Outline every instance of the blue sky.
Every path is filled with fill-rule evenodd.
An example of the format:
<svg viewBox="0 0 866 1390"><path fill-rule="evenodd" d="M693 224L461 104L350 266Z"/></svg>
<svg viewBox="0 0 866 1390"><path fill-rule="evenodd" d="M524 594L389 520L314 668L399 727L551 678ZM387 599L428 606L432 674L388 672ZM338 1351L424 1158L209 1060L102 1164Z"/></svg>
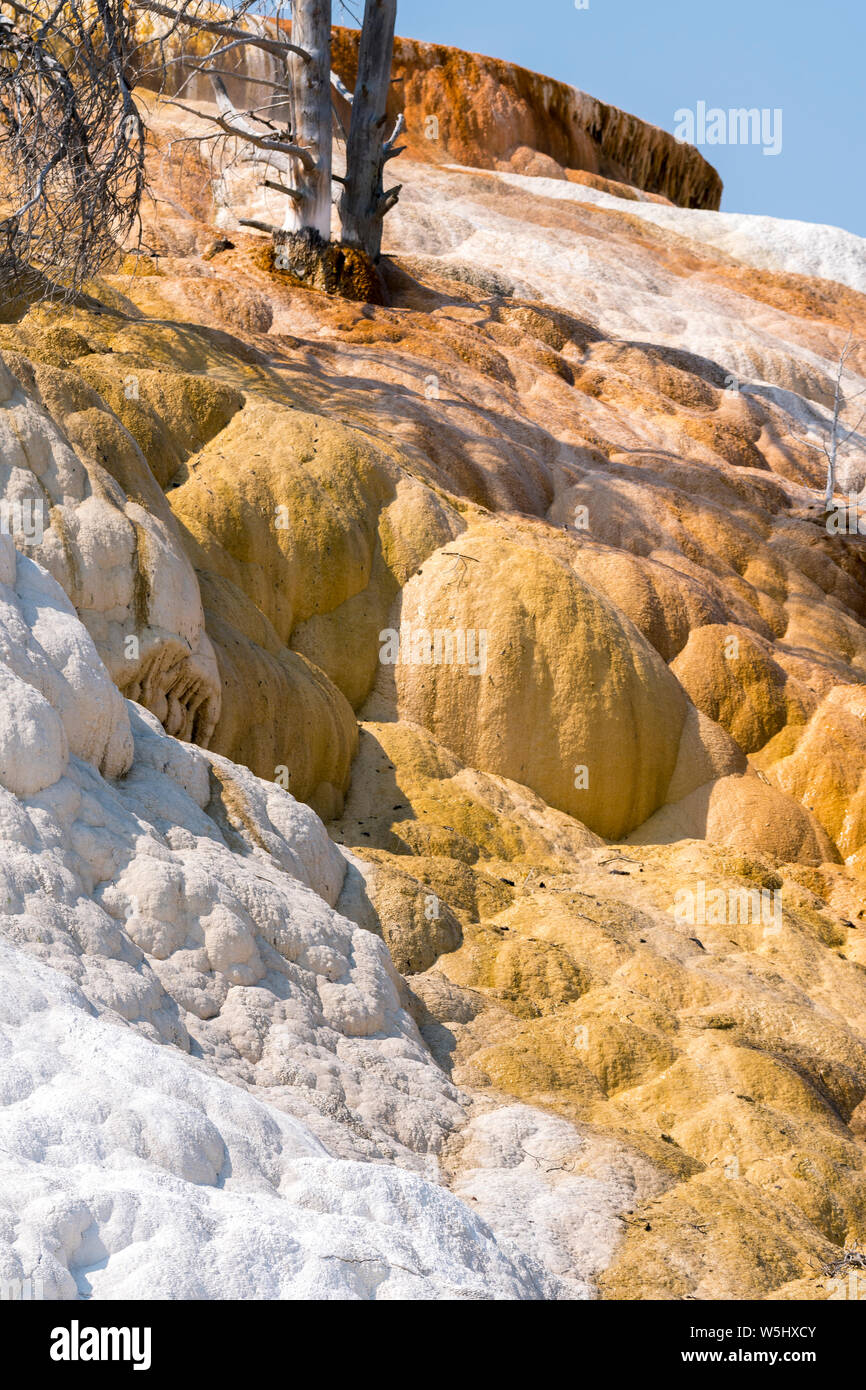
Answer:
<svg viewBox="0 0 866 1390"><path fill-rule="evenodd" d="M726 183L722 209L831 223L866 236L866 182L864 166L866 115L866 0L723 0L717 4L691 0L589 0L589 10L576 10L574 0L398 0L398 33L450 44L519 63L569 83L673 132L677 109L748 107L782 109L782 149L777 156L765 156L758 145L715 145L701 148ZM349 0L357 13L362 0Z"/></svg>

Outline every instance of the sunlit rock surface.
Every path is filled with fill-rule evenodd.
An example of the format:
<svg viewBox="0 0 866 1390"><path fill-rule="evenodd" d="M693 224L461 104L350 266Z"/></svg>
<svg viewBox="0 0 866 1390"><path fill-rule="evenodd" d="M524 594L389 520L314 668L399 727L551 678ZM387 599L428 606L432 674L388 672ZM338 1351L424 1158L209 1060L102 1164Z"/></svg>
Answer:
<svg viewBox="0 0 866 1390"><path fill-rule="evenodd" d="M721 177L697 149L665 131L567 84L494 58L398 36L395 41L386 117L391 131L400 112L406 117L406 132L399 142L420 160L437 164L449 162L580 182L599 189L622 184L630 198L643 198L698 209L718 209L722 192ZM213 48L210 37L172 29L169 21L143 15L137 31L146 44L137 57L144 84L168 92L183 91L184 101L212 100L211 82L196 69L196 62ZM279 61L258 48L228 51L222 64L227 90L239 109L248 109L261 101L261 83L281 80ZM351 92L356 85L360 31L337 26L332 29L332 68ZM163 46L151 50L146 43L152 32L164 34ZM335 97L340 117L348 127L349 104ZM277 104L270 113L275 121L285 113ZM275 33L272 20L264 19L265 29ZM164 56L171 60L167 70L159 65Z"/></svg>
<svg viewBox="0 0 866 1390"><path fill-rule="evenodd" d="M47 1297L583 1298L616 1233L616 1215L634 1188L599 1156L586 1189L596 1224L590 1257L584 1241L579 1272L563 1257L546 1267L562 1195L543 1173L529 1176L529 1199L539 1206L538 1242L506 1223L500 1243L482 1218L497 1220L506 1171L523 1164L521 1138L546 1122L532 1116L490 1156L483 1152L473 1209L438 1184L439 1156L471 1105L436 1065L404 1007L405 989L378 937L333 911L348 865L312 811L249 772L166 736L153 716L120 700L82 626L50 576L7 546L4 605L26 607L39 581L43 666L18 676L4 663L0 707L4 751L15 736L31 766L28 786L0 763L0 871L3 881L0 1076L3 1183L0 1267L4 1279L38 1278ZM77 690L116 722L119 766L107 781L90 759L69 752L78 738L75 703L64 702L63 660L77 651L87 673ZM569 1124L556 1130L552 1152L582 1152L588 1145ZM38 764L25 742L30 731L40 735Z"/></svg>
<svg viewBox="0 0 866 1390"><path fill-rule="evenodd" d="M839 356L851 332L849 390L866 385L866 245L841 231L662 205L600 165L581 182L552 176L537 127L513 130L528 150L468 171L473 151L398 161L404 194L386 226L388 306L353 305L281 283L237 217L270 214L256 174L165 154L200 118L148 102L157 134L147 256L131 257L91 288L100 303L34 308L1 330L6 495L46 503L42 539L14 532L0 555L0 735L3 1022L3 1278L34 1273L59 1297L826 1298L820 1268L866 1236L866 948L863 691L866 680L866 569L856 507L866 474L866 441L855 432L840 458L839 496L854 527L824 524L822 450ZM234 244L205 258L217 232Z"/></svg>

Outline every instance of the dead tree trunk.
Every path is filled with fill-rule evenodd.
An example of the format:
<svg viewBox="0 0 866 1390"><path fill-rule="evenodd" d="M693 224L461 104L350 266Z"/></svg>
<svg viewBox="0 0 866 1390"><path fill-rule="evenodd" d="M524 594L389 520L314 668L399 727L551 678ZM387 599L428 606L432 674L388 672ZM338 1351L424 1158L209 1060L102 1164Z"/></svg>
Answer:
<svg viewBox="0 0 866 1390"><path fill-rule="evenodd" d="M293 142L309 151L313 160L312 168L300 167L295 174L294 185L301 197L288 200L283 228L289 232L314 232L325 242L329 241L331 230L332 133L330 64L331 44L331 0L293 0L292 40L307 56L290 53L287 59L287 67Z"/></svg>
<svg viewBox="0 0 866 1390"><path fill-rule="evenodd" d="M824 500L825 512L832 511L836 486L840 420L843 406L842 380L846 351L843 350L836 374L834 388L834 401L830 437L825 451L827 459L827 469Z"/></svg>
<svg viewBox="0 0 866 1390"><path fill-rule="evenodd" d="M856 346L852 329L850 330L840 353L835 372L832 415L829 424L820 426L827 436L817 446L808 439L804 440L808 447L821 450L826 460L826 469L824 495L824 511L828 514L834 511L834 498L837 486L840 457L844 459L846 448L854 436L858 434L866 416L866 412L862 413L854 425L849 426L843 425L843 418L854 401L866 394L866 387L850 394L846 389L843 378L847 372L852 375L846 364ZM863 486L862 478L855 490L861 491Z"/></svg>
<svg viewBox="0 0 866 1390"><path fill-rule="evenodd" d="M403 117L399 118L390 139L385 138L386 109L391 71L397 0L366 0L360 43L358 73L351 111L351 119L346 154L347 169L340 207L343 242L361 249L375 261L380 256L384 216L399 198L400 185L385 192L383 184L385 163L401 151L395 143L403 128Z"/></svg>
<svg viewBox="0 0 866 1390"><path fill-rule="evenodd" d="M381 250L383 217L398 199L400 187L383 190L383 171L388 160L401 152L396 142L405 125L401 114L389 139L384 138L397 0L366 0L360 44L357 92L351 95L331 68L331 0L292 0L292 42L282 37L281 0L273 0L277 13L263 18L253 0L243 0L230 18L208 18L202 11L204 0L130 0L134 8L171 20L174 26L213 36L218 42L208 54L163 57L163 72L176 62L211 79L217 114L195 110L173 95L172 104L217 126L228 141L236 140L242 151L229 154L229 160L263 165L261 185L284 195L286 202L279 227L257 218L238 218L240 224L273 234L273 267L308 287L384 303L385 286L374 264ZM227 53L248 46L263 51L280 61L279 80L250 75L249 81L277 94L241 110L234 105L223 79L238 73L212 64ZM342 203L343 243L331 243L332 135L331 86L352 108ZM211 134L184 138L213 139Z"/></svg>

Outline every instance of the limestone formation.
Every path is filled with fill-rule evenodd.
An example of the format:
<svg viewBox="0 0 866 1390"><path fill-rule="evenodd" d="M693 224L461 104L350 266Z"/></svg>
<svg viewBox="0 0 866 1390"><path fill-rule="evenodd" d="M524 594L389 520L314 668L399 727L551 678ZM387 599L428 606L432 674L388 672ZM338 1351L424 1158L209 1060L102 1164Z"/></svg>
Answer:
<svg viewBox="0 0 866 1390"><path fill-rule="evenodd" d="M17 304L0 327L0 1095L0 1280L35 1277L57 1298L826 1299L825 1271L866 1236L866 543L859 522L866 439L855 431L839 470L845 525L826 525L821 447L841 343L853 331L852 377L866 385L866 245L843 231L717 213L718 181L698 155L619 112L504 64L406 42L398 50L400 94L414 127L400 204L388 218L380 304L295 285L239 219L264 216L257 174L174 157L199 122L200 89L185 113L145 95L153 131L146 251L120 261L74 303ZM420 111L454 92L437 149L426 149Z"/></svg>

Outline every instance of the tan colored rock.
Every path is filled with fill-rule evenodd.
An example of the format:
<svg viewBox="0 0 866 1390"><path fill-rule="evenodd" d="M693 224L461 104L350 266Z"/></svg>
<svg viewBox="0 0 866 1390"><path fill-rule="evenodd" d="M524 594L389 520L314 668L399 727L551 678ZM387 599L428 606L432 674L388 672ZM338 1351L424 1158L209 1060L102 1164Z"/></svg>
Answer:
<svg viewBox="0 0 866 1390"><path fill-rule="evenodd" d="M740 775L747 771L748 765L746 757L724 728L710 719L693 705L689 705L683 727L676 766L667 789L667 803L676 803L696 790L727 775Z"/></svg>
<svg viewBox="0 0 866 1390"><path fill-rule="evenodd" d="M574 567L584 580L603 593L634 623L665 661L671 662L685 646L694 628L723 621L724 611L718 600L695 580L668 566L646 558L590 544L581 545L575 556Z"/></svg>
<svg viewBox="0 0 866 1390"><path fill-rule="evenodd" d="M463 940L460 923L450 907L415 878L393 862L369 861L353 856L336 909L359 924L382 935L388 945L394 965L404 975L412 975L428 970L441 956L457 949Z"/></svg>
<svg viewBox="0 0 866 1390"><path fill-rule="evenodd" d="M397 665L384 666L377 687L383 699L391 698L399 715L430 728L467 763L531 787L550 804L570 814L600 834L616 837L639 825L663 800L675 766L687 705L681 691L654 650L615 608L559 561L539 549L486 534L466 535L454 546L436 551L403 589L398 617L402 644ZM447 661L449 637L457 654ZM461 634L464 645L464 662L458 661ZM438 665L435 632L441 633Z"/></svg>
<svg viewBox="0 0 866 1390"><path fill-rule="evenodd" d="M110 357L91 355L78 363L78 370L99 392L139 445L159 485L166 489L182 463L219 433L244 402L243 393L208 377L187 373L143 369L134 357L125 363L113 353Z"/></svg>
<svg viewBox="0 0 866 1390"><path fill-rule="evenodd" d="M365 843L401 855L444 857L471 865L481 857L494 861L522 861L528 866L564 866L587 847L599 844L598 837L567 815L549 807L528 788L464 765L458 757L425 729L406 721L362 724L358 756L353 769L352 783L342 818L329 828L337 840L363 851Z"/></svg>
<svg viewBox="0 0 866 1390"><path fill-rule="evenodd" d="M691 633L687 644L671 664L671 668L698 709L727 730L746 754L759 750L787 724L804 724L814 705L814 700L773 658L769 646L747 630L733 625L703 625Z"/></svg>
<svg viewBox="0 0 866 1390"><path fill-rule="evenodd" d="M394 482L385 457L353 432L320 417L261 401L251 401L215 440L192 460L172 492L171 507L198 544L199 562L239 587L271 623L282 641L289 644L294 628L315 615L329 613L370 585L378 538L377 525L380 508L394 493Z"/></svg>
<svg viewBox="0 0 866 1390"><path fill-rule="evenodd" d="M341 813L349 779L349 770L357 745L357 726L352 711L341 693L318 667L283 645L264 617L231 582L206 574L200 575L208 631L215 649L222 690L222 711L210 744L215 751L240 761L265 780L275 780L327 820Z"/></svg>
<svg viewBox="0 0 866 1390"><path fill-rule="evenodd" d="M497 161L497 168L531 177L565 179L566 175L562 165L548 155L541 153L525 145L516 147L508 160Z"/></svg>
<svg viewBox="0 0 866 1390"><path fill-rule="evenodd" d="M5 498L43 507L41 525L29 534L26 527L13 537L19 547L46 567L72 600L119 690L150 709L173 735L208 743L220 710L220 688L214 653L206 633L198 586L170 511L136 442L97 393L74 372L6 352L2 375L2 490Z"/></svg>
<svg viewBox="0 0 866 1390"><path fill-rule="evenodd" d="M643 824L629 839L636 844L670 844L687 839L705 840L714 845L726 845L748 852L764 852L779 860L818 865L836 858L833 845L817 819L799 802L755 775L724 777L699 788L677 802L664 806Z"/></svg>
<svg viewBox="0 0 866 1390"><path fill-rule="evenodd" d="M767 748L761 762L775 783L807 806L835 843L841 856L848 861L866 846L866 687L841 685L831 691L822 702L790 751L783 746Z"/></svg>
<svg viewBox="0 0 866 1390"><path fill-rule="evenodd" d="M866 1177L857 1126L863 1088L863 1042L847 1020L861 1016L863 983L859 973L841 958L840 944L857 936L795 879L768 871L770 861L693 842L672 848L589 850L572 872L518 886L512 905L477 926L466 925L462 948L411 983L428 1011L419 1015L425 1038L464 1083L501 1090L625 1137L665 1175L636 1205L601 1285L603 1297L620 1299L769 1296L806 1276L862 1231L862 1194ZM672 916L675 893L700 881L740 893L780 891L779 914L691 924Z"/></svg>

